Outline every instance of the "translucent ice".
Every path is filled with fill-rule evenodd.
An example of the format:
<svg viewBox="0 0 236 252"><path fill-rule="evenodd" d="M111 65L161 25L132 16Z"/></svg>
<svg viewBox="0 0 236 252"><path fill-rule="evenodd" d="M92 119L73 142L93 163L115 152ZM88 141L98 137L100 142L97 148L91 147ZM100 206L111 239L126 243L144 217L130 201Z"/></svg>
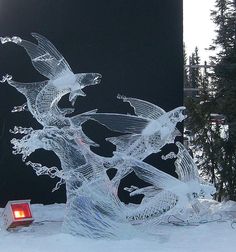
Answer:
<svg viewBox="0 0 236 252"><path fill-rule="evenodd" d="M179 107L168 112L149 102L134 98L119 96L117 97L128 103L134 108L134 115L111 113L97 113L96 109L72 116L73 108L59 108L58 103L64 95L68 94L73 106L78 96L86 96L82 90L85 86L94 85L100 83L101 75L97 73L84 73L74 74L66 60L48 40L39 34L33 33L33 37L37 40L37 44L22 39L18 37L1 37L1 44L12 42L24 48L30 57L33 65L38 72L48 79L41 82L22 83L14 81L10 75L5 75L0 82L6 82L15 88L26 97L26 103L21 106L15 106L11 112L29 111L38 122L42 125L42 129L27 128L16 126L10 131L17 136L24 135L20 138L14 138L10 141L13 145L13 153L22 155L22 159L27 165L31 166L37 175L46 175L50 177L60 179L53 190L57 190L61 184L66 183L67 205L63 228L64 232L92 238L127 238L139 235L149 234L151 228L158 229L157 225L164 221L171 216L182 215L183 220L187 221L193 216L200 216L204 210L198 198L207 197L214 193L214 187L200 178L196 166L188 152L181 143L177 143L178 153L171 152L161 158L165 160L174 158L178 179L142 161L153 153L159 152L166 144L174 143L175 139L180 133L175 126L186 117L183 113L185 107ZM117 147L112 157L105 157L95 154L89 146L99 146L83 132L81 125L89 119L99 122L111 130L120 132L121 136L106 138ZM143 198L140 204L125 204L118 198L118 190L121 179L132 171L141 179L150 184L149 186L142 188L132 185L124 189L132 196L142 194ZM47 167L46 165L29 161L31 155L36 149L43 149L54 152L60 160L60 167ZM117 172L113 179L108 179L107 170L111 168L115 168ZM189 204L192 208L191 214L183 215Z"/></svg>
<svg viewBox="0 0 236 252"><path fill-rule="evenodd" d="M72 103L73 106L78 95L86 96L82 89L86 86L99 84L101 77L101 75L97 73L86 73L74 74L69 65L62 55L57 50L47 39L40 35L32 32L32 36L39 42L37 44L24 40L18 37L7 38L1 38L1 43L12 42L23 47L27 52L31 59L33 65L38 72L49 79L42 82L22 83L14 81L10 75L4 76L2 82L6 81L20 92L26 96L28 108L33 115L42 125L49 126L56 125L60 127L67 125L69 125L68 120L62 117L57 105L60 99L65 95L69 93L69 99Z"/></svg>

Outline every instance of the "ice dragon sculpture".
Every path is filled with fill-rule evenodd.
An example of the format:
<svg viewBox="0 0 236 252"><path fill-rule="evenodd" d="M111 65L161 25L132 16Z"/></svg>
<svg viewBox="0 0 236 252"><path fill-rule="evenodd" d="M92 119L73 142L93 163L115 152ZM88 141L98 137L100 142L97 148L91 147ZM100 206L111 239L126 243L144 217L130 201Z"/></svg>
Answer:
<svg viewBox="0 0 236 252"><path fill-rule="evenodd" d="M69 94L69 99L74 107L77 96L86 96L82 90L85 86L98 84L101 79L101 74L95 73L82 73L74 74L65 59L49 41L41 35L33 33L33 37L37 39L37 44L22 39L18 37L0 37L2 44L12 42L24 48L30 57L33 65L38 72L48 79L42 82L22 83L13 80L10 75L5 75L1 82L6 82L24 95L27 103L14 108L13 113L28 110L44 128L35 130L31 128L16 127L10 131L14 134L23 134L23 138L14 138L10 141L13 145L13 154L22 154L22 160L32 167L38 175L47 175L51 177L60 179L55 188L58 189L62 183L66 183L67 205L65 219L63 225L63 231L73 234L93 238L120 238L133 236L156 229L158 224L166 220L171 216L182 216L185 221L199 217L204 210L198 198L209 197L214 193L214 187L200 178L196 166L188 152L180 142L176 143L178 150L178 154L171 152L162 159L174 158L178 179L145 162L144 159L153 153L160 152L163 146L169 143L174 143L176 136L181 135L176 127L177 123L184 120L184 107L179 107L168 112L149 102L134 98L119 96L117 97L128 103L134 108L134 115L110 113L98 113L94 110L73 116L68 116L74 109L60 109L58 103L64 95ZM98 156L89 147L97 145L85 134L81 125L88 120L94 120L113 131L120 132L120 136L106 139L116 146L116 150L111 157ZM150 186L142 188L133 187L125 188L131 195L144 195L140 204L125 204L118 198L118 188L121 180L132 171ZM59 158L62 167L48 167L38 163L26 161L32 152L40 148L53 151ZM116 168L117 172L113 179L108 179L107 170L111 168Z"/></svg>

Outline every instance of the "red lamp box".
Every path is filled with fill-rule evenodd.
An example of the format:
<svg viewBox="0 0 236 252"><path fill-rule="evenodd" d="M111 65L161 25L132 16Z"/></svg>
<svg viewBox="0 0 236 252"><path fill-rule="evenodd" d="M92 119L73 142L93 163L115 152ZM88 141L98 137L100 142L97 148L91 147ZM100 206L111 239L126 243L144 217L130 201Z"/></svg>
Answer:
<svg viewBox="0 0 236 252"><path fill-rule="evenodd" d="M7 230L11 228L13 228L21 226L29 226L34 220L31 212L30 205L30 200L16 200L12 201L8 201L3 213L3 218L5 226Z"/></svg>

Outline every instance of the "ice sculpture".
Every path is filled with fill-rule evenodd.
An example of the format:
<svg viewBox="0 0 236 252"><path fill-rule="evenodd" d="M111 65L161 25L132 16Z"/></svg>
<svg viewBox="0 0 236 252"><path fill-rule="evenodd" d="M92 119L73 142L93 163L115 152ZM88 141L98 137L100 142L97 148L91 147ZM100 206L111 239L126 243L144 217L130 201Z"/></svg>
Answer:
<svg viewBox="0 0 236 252"><path fill-rule="evenodd" d="M86 96L82 90L85 86L98 84L101 79L101 74L95 73L82 73L74 74L65 59L47 39L40 35L33 33L33 37L37 39L38 45L17 37L0 37L2 44L12 42L23 47L30 57L33 65L38 72L48 79L42 82L22 83L13 80L10 75L5 75L2 79L2 83L6 82L15 88L26 97L26 103L21 106L15 106L11 112L19 112L28 110L43 127L42 129L24 128L17 125L11 132L15 134L24 134L21 139L14 138L10 141L13 145L13 154L22 154L22 160L34 169L37 175L47 175L51 177L60 179L54 189L58 189L62 183L66 183L67 205L63 227L63 231L73 234L93 238L125 238L152 232L158 228L158 224L166 220L171 216L181 216L184 222L200 216L205 211L198 198L209 197L214 193L214 187L200 178L196 166L188 152L182 144L177 141L178 153L171 152L162 158L166 160L170 158L175 159L175 165L178 179L145 162L144 159L153 153L160 152L163 146L169 143L174 143L176 136L181 135L175 126L186 117L183 113L185 107L179 107L168 112L149 102L134 98L119 96L117 97L128 103L134 108L134 115L110 113L97 113L97 109L73 116L67 116L74 110L70 108L60 109L57 104L64 95L68 94L73 107L78 95ZM111 157L98 156L89 147L98 145L83 132L82 124L88 120L95 120L113 131L121 132L119 136L106 139L116 146L116 150ZM125 190L129 192L130 196L142 194L144 196L140 204L125 204L121 202L117 194L120 180L132 171L143 181L149 182L149 186L140 189L133 185ZM52 151L57 155L62 167L48 167L41 164L28 161L29 155L39 148ZM109 179L106 171L111 168L116 168L117 172L113 179ZM189 215L189 204L192 210Z"/></svg>
<svg viewBox="0 0 236 252"><path fill-rule="evenodd" d="M60 99L65 95L69 93L69 99L72 103L73 106L78 95L86 96L82 90L85 86L99 84L101 77L101 75L97 73L86 73L74 74L66 60L48 40L39 34L33 33L32 36L37 39L38 43L37 45L31 42L24 40L18 37L7 38L1 38L2 43L12 42L23 47L27 52L31 59L33 65L37 71L48 79L42 82L24 83L13 81L9 75L4 78L10 85L14 87L26 97L27 101L27 108L36 119L40 123L44 126L54 126L61 127L70 125L69 121L63 116L74 111L70 109L62 111L61 112L57 105Z"/></svg>

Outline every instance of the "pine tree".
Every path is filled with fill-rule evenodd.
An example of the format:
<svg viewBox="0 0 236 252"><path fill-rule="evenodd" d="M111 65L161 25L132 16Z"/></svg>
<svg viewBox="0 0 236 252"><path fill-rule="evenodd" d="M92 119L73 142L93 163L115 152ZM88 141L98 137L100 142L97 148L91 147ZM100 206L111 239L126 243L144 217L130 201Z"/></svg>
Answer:
<svg viewBox="0 0 236 252"><path fill-rule="evenodd" d="M217 36L214 42L214 46L211 48L219 48L220 50L215 59L216 65L214 73L214 85L218 86L215 96L215 102L219 113L223 113L227 119L228 129L228 137L224 139L220 153L224 159L221 162L221 169L219 170L221 186L221 194L230 199L236 200L236 113L235 109L236 101L236 0L216 0L216 10L212 12L213 20L217 26Z"/></svg>
<svg viewBox="0 0 236 252"><path fill-rule="evenodd" d="M189 59L189 84L191 88L198 88L198 86L201 76L199 67L198 67L200 63L200 59L198 51L198 48L196 47L194 52L192 54Z"/></svg>
<svg viewBox="0 0 236 252"><path fill-rule="evenodd" d="M187 99L185 105L187 108L188 113L188 117L185 125L187 129L191 129L194 139L192 142L192 146L194 154L198 161L197 163L200 171L202 175L211 182L219 189L220 177L218 173L221 166L221 162L219 153L221 148L221 143L222 139L219 125L213 126L211 122L211 114L215 112L214 94L212 91L212 86L210 74L208 73L207 68L205 68L199 79L198 86L200 91L198 99ZM218 189L218 195L221 194Z"/></svg>
<svg viewBox="0 0 236 252"><path fill-rule="evenodd" d="M183 48L184 64L184 75L183 73L184 81L184 88L188 88L190 87L189 82L189 71L187 67L186 68L187 62L187 56L185 48L185 44L184 43Z"/></svg>
<svg viewBox="0 0 236 252"><path fill-rule="evenodd" d="M226 199L236 200L236 108L235 110L236 102L236 0L216 0L216 8L212 13L212 17L217 27L217 35L210 49L217 49L217 53L213 60L216 65L213 72L208 72L206 67L204 73L197 73L194 71L189 71L189 78L190 82L199 87L200 91L199 95L199 100L186 99L186 106L188 110L189 117L186 124L193 132L195 136L194 143L195 155L198 154L198 165L203 175L208 177L211 182L213 182L217 189L217 193L214 197L219 200ZM224 114L227 124L223 125L219 122L212 123L212 113ZM198 51L195 51L190 58L190 65L197 65Z"/></svg>
<svg viewBox="0 0 236 252"><path fill-rule="evenodd" d="M212 46L211 47L213 50L217 48L221 49L220 50L218 59L220 59L225 56L229 55L233 50L234 47L235 49L236 41L236 12L235 14L236 6L236 1L234 0L216 0L215 8L217 8L211 12L211 14L213 21L217 27L217 35Z"/></svg>

